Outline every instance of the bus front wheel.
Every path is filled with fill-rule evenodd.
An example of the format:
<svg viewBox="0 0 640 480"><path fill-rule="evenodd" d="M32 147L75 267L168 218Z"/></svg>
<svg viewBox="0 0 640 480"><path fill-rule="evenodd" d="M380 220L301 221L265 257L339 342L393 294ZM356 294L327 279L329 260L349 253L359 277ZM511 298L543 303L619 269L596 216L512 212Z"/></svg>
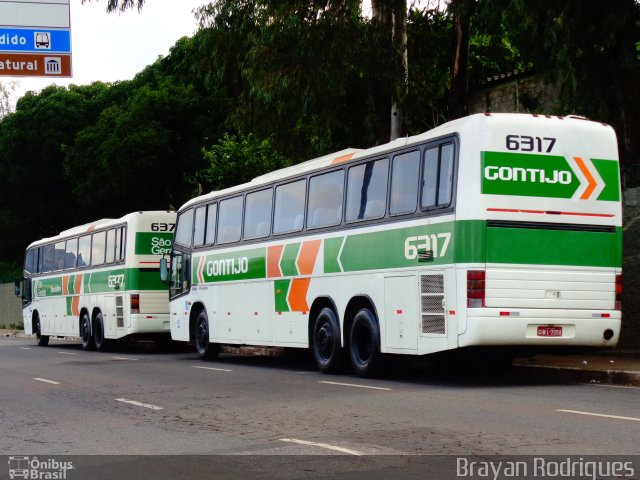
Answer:
<svg viewBox="0 0 640 480"><path fill-rule="evenodd" d="M82 346L83 350L88 351L93 350L95 347L94 339L92 335L91 329L91 325L89 317L86 311L82 316L80 322L80 334L82 342Z"/></svg>
<svg viewBox="0 0 640 480"><path fill-rule="evenodd" d="M35 316L35 326L36 342L38 346L47 346L49 343L49 336L47 335L42 335L41 332L41 324L39 316Z"/></svg>
<svg viewBox="0 0 640 480"><path fill-rule="evenodd" d="M368 308L362 308L355 316L350 330L349 347L350 358L354 370L356 374L362 377L374 377L380 373L382 361L382 355L380 351L380 337L379 330L375 315Z"/></svg>
<svg viewBox="0 0 640 480"><path fill-rule="evenodd" d="M312 338L312 347L314 360L319 370L324 373L336 373L343 369L344 363L344 355L341 346L339 323L335 314L331 308L323 308L318 315L315 321Z"/></svg>
<svg viewBox="0 0 640 480"><path fill-rule="evenodd" d="M195 340L195 344L198 355L203 360L208 360L216 358L219 353L219 344L211 343L210 339L208 318L206 311L202 310L199 314L196 321Z"/></svg>

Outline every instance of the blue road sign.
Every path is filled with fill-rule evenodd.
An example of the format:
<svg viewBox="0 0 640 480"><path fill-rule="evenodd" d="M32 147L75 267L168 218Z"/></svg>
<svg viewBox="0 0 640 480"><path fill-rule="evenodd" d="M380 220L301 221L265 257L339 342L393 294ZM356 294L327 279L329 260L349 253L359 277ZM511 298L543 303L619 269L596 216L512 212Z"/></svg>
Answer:
<svg viewBox="0 0 640 480"><path fill-rule="evenodd" d="M0 28L0 52L39 52L46 53L50 52L63 53L71 53L70 29L33 29L11 28Z"/></svg>

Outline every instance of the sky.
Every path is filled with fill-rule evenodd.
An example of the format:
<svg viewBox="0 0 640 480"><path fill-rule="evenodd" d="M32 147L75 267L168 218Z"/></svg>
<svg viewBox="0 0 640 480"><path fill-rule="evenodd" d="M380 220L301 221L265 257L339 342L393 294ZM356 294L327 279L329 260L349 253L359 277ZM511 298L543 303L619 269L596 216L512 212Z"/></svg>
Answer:
<svg viewBox="0 0 640 480"><path fill-rule="evenodd" d="M82 5L80 0L70 0L72 55L72 70L73 78L52 80L52 78L0 77L2 83L17 82L18 85L12 96L13 103L28 91L39 91L51 84L64 85L74 84L83 85L98 80L106 82L130 79L160 56L165 56L180 37L193 35L197 29L197 22L192 10L209 2L206 0L147 0L142 10L133 9L122 13L106 14L106 0L91 0Z"/></svg>

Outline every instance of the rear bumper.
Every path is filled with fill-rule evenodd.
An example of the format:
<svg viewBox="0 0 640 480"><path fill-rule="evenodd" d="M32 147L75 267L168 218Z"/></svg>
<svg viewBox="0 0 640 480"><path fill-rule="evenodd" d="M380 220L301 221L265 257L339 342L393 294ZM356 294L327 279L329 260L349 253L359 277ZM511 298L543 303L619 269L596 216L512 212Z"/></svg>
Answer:
<svg viewBox="0 0 640 480"><path fill-rule="evenodd" d="M169 314L132 314L130 320L130 327L128 330L128 334L143 333L167 333L170 331Z"/></svg>
<svg viewBox="0 0 640 480"><path fill-rule="evenodd" d="M459 347L500 345L511 346L576 346L607 348L615 347L619 339L621 324L621 313L617 311L601 311L523 310L507 315L504 309L484 309L468 309L466 329L459 337ZM547 337L538 335L538 327L557 326L562 327L562 336ZM614 332L609 340L604 338L607 331Z"/></svg>

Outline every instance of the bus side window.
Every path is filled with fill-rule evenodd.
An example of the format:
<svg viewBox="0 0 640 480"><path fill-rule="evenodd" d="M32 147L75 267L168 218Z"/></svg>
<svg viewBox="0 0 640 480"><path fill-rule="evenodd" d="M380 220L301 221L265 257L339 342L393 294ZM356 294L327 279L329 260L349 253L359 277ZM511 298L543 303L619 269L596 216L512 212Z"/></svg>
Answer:
<svg viewBox="0 0 640 480"><path fill-rule="evenodd" d="M38 250L36 250L32 249L27 251L25 258L24 271L28 273L34 273L34 256L35 258L34 252Z"/></svg>
<svg viewBox="0 0 640 480"><path fill-rule="evenodd" d="M110 264L114 262L115 258L115 249L116 229L111 229L107 231L106 242L106 256L105 263Z"/></svg>
<svg viewBox="0 0 640 480"><path fill-rule="evenodd" d="M217 243L225 243L234 242L240 240L241 227L242 223L243 196L237 196L220 202L220 208L218 222L218 234Z"/></svg>
<svg viewBox="0 0 640 480"><path fill-rule="evenodd" d="M116 238L115 242L116 242L115 248L116 248L115 258L116 262L125 260L125 253L126 241L125 243L126 235L126 226L124 226L116 229Z"/></svg>
<svg viewBox="0 0 640 480"><path fill-rule="evenodd" d="M438 176L438 146L427 150L424 156L423 181L423 185L421 205L424 208L432 208L436 206L436 196Z"/></svg>
<svg viewBox="0 0 640 480"><path fill-rule="evenodd" d="M76 264L76 258L78 246L78 238L67 240L66 244L65 259L65 263L64 268L66 269L75 268Z"/></svg>
<svg viewBox="0 0 640 480"><path fill-rule="evenodd" d="M205 243L208 245L214 244L215 240L216 225L217 215L217 203L207 205L207 215L206 228Z"/></svg>
<svg viewBox="0 0 640 480"><path fill-rule="evenodd" d="M393 158L391 181L390 210L390 215L397 215L414 213L416 209L418 192L420 156L419 151L414 151L397 155Z"/></svg>
<svg viewBox="0 0 640 480"><path fill-rule="evenodd" d="M54 265L54 247L53 243L48 245L44 246L43 253L42 273L52 272Z"/></svg>
<svg viewBox="0 0 640 480"><path fill-rule="evenodd" d="M206 206L202 206L195 209L194 236L193 240L193 244L195 247L204 245L205 240L206 218Z"/></svg>
<svg viewBox="0 0 640 480"><path fill-rule="evenodd" d="M54 251L54 265L53 269L56 271L62 270L64 268L65 248L65 242L59 242L55 244Z"/></svg>
<svg viewBox="0 0 640 480"><path fill-rule="evenodd" d="M453 155L454 151L453 144L443 144L441 148L439 172L438 192L437 207L447 207L451 202L453 179Z"/></svg>
<svg viewBox="0 0 640 480"><path fill-rule="evenodd" d="M92 239L91 265L94 266L101 265L105 263L106 232L105 231L93 234Z"/></svg>
<svg viewBox="0 0 640 480"><path fill-rule="evenodd" d="M275 208L273 224L273 234L279 234L293 232L302 230L304 222L304 215L306 188L306 180L302 179L294 182L278 186L276 190Z"/></svg>
<svg viewBox="0 0 640 480"><path fill-rule="evenodd" d="M309 202L307 214L307 226L313 228L331 226L337 225L341 223L342 213L344 182L344 170L340 170L316 176L311 178L309 188Z"/></svg>
<svg viewBox="0 0 640 480"><path fill-rule="evenodd" d="M380 218L384 216L386 211L387 184L388 182L388 159L383 159L351 167L348 174L346 220L349 221Z"/></svg>
<svg viewBox="0 0 640 480"><path fill-rule="evenodd" d="M192 208L179 215L177 222L175 237L175 244L191 247L192 242L193 226L193 217L194 213Z"/></svg>
<svg viewBox="0 0 640 480"><path fill-rule="evenodd" d="M263 190L247 194L245 208L244 235L244 239L260 238L268 236L270 231L273 190L270 188Z"/></svg>
<svg viewBox="0 0 640 480"><path fill-rule="evenodd" d="M79 238L78 251L77 263L77 267L83 267L89 265L91 254L91 235L86 235Z"/></svg>

